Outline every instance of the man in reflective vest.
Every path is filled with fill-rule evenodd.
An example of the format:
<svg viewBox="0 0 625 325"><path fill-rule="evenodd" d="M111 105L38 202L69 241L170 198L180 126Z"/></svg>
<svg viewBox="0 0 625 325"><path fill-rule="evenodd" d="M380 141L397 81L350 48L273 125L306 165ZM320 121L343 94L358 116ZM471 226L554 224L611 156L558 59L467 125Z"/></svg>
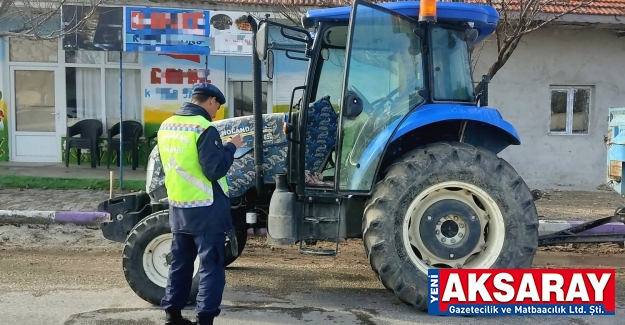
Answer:
<svg viewBox="0 0 625 325"><path fill-rule="evenodd" d="M230 212L231 207L228 195L228 185L225 177L233 162L235 150L243 144L239 135L235 136L223 144L219 133L211 123L221 105L225 104L225 97L218 88L208 83L201 83L193 86L191 102L184 103L178 112L163 122L158 132L158 146L165 173L165 182L169 203L169 221L173 235L171 250L171 264L166 292L161 304L166 312L166 324L195 324L181 316L181 310L186 306L190 293L196 256L200 258L199 274L200 279L196 310L197 314L197 325L213 324L213 319L220 314L220 306L225 285L225 272L224 261L226 233L234 229Z"/></svg>

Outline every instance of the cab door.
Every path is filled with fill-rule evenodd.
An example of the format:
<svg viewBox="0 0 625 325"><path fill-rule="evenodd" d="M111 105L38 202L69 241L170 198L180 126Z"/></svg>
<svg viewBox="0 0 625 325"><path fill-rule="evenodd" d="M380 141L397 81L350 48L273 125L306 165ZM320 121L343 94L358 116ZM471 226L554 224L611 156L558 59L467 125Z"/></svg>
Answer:
<svg viewBox="0 0 625 325"><path fill-rule="evenodd" d="M342 90L342 99L340 109L340 121L335 189L338 192L369 192L375 180L375 173L387 143L404 116L413 108L424 101L417 93L424 88L421 56L422 44L417 21L382 7L365 2L361 0L356 0L352 8L346 51L345 73Z"/></svg>

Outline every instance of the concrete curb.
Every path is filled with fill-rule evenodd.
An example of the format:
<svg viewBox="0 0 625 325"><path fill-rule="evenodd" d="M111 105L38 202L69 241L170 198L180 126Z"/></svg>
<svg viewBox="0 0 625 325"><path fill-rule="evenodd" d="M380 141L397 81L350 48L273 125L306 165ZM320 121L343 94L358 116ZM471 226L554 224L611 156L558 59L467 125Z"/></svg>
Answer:
<svg viewBox="0 0 625 325"><path fill-rule="evenodd" d="M22 210L0 210L0 223L27 224L71 224L87 226L99 226L99 224L109 218L109 214L104 212L63 211L44 211ZM251 227L248 231L248 235L255 235L266 236L266 228L261 228L256 234Z"/></svg>
<svg viewBox="0 0 625 325"><path fill-rule="evenodd" d="M0 210L0 223L33 224L72 224L88 226L98 226L103 221L107 220L109 216L108 213L101 212L63 211L44 211L22 210ZM545 220L539 220L539 235L542 235L566 229L583 223L583 221ZM625 224L619 223L609 223L581 233L583 234L625 233ZM266 228L262 228L256 235L266 236ZM248 234L253 235L255 234L253 229L248 229Z"/></svg>
<svg viewBox="0 0 625 325"><path fill-rule="evenodd" d="M43 211L21 210L0 210L0 223L38 224L72 224L90 226L98 226L100 222L104 221L109 217L108 213L102 212L90 212L68 211Z"/></svg>

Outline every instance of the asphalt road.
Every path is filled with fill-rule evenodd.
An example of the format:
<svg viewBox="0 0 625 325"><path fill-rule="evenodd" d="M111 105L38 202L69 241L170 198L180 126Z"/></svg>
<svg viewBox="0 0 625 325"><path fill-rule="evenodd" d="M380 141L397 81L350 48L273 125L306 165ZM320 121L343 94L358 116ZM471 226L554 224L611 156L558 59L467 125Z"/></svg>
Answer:
<svg viewBox="0 0 625 325"><path fill-rule="evenodd" d="M624 250L614 247L582 248L583 254L573 253L574 249L555 249L540 252L535 261L535 267L603 267L618 268L618 305L617 316L471 317L430 316L416 311L401 303L378 282L366 261L359 241L352 241L342 247L338 258L300 256L296 248L273 249L266 247L263 239L253 239L246 248L244 254L228 271L227 287L224 297L222 314L215 324L249 325L282 324L450 324L498 324L556 325L625 324L625 318L621 316L625 311L625 263L622 257ZM54 227L49 229L3 226L0 231L0 323L4 325L57 325L61 324L86 325L116 324L125 325L148 325L164 323L164 312L140 300L127 286L120 266L120 246L102 241L98 232L82 228ZM193 313L192 307L186 312L190 317Z"/></svg>

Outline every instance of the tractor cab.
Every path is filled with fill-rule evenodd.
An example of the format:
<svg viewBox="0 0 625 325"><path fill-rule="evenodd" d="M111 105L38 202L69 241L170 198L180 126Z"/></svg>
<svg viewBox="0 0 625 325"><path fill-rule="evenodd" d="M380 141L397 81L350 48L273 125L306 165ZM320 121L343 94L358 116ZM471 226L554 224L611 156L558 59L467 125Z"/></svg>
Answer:
<svg viewBox="0 0 625 325"><path fill-rule="evenodd" d="M456 13L448 14L446 3L438 4L440 12L437 17L436 1L423 1L424 5L420 7L418 2L398 2L375 5L362 1L356 1L353 6L309 11L302 19L302 29L284 25L268 20L261 21L256 37L256 49L259 59L273 63L274 51L285 50L288 58L309 60L306 85L293 89L291 109L297 108L301 115L290 112L285 122L285 129L292 139L305 138L304 143L291 142L288 181L299 185L301 195L305 186L316 185L333 188L337 193L366 194L371 189L388 141L408 113L424 104L453 103L464 105L475 105L479 99L475 94L469 55L469 46L491 33L495 26L488 19L491 12L486 7L481 14L486 21L458 20ZM280 28L283 36L304 43L306 50L298 51L268 44L268 32L270 25ZM295 92L304 90L298 104L294 105Z"/></svg>
<svg viewBox="0 0 625 325"><path fill-rule="evenodd" d="M475 95L468 48L493 31L497 23L492 23L493 8L470 5L465 7L427 0L421 2L398 2L376 5L363 1L355 1L353 6L309 11L302 19L302 28L285 25L267 19L261 20L255 33L255 54L268 65L266 71L272 71L275 51L284 51L289 58L309 61L305 86L294 87L291 98L291 109L285 118L284 130L289 140L288 171L277 180L278 198L284 190L304 205L301 217L295 217L303 227L308 221L312 228L302 237L312 243L321 238L344 238L352 227L340 224L348 221L344 214L362 215L363 199L369 196L373 186L381 177L381 171L396 157L419 144L394 141L410 130L405 121L412 111L429 104L432 114L445 114L436 109L440 103L473 106L483 97ZM279 28L283 37L302 43L305 49L282 48L269 42L269 28ZM292 235L300 230L293 229L282 235L277 234L282 226L269 224L270 239L274 236L291 238L290 243L298 240ZM459 120L437 125L440 129L462 128ZM321 232L318 228L326 223L334 224ZM296 93L301 91L303 95L295 105ZM290 193L288 188L279 188L287 183L294 193Z"/></svg>

